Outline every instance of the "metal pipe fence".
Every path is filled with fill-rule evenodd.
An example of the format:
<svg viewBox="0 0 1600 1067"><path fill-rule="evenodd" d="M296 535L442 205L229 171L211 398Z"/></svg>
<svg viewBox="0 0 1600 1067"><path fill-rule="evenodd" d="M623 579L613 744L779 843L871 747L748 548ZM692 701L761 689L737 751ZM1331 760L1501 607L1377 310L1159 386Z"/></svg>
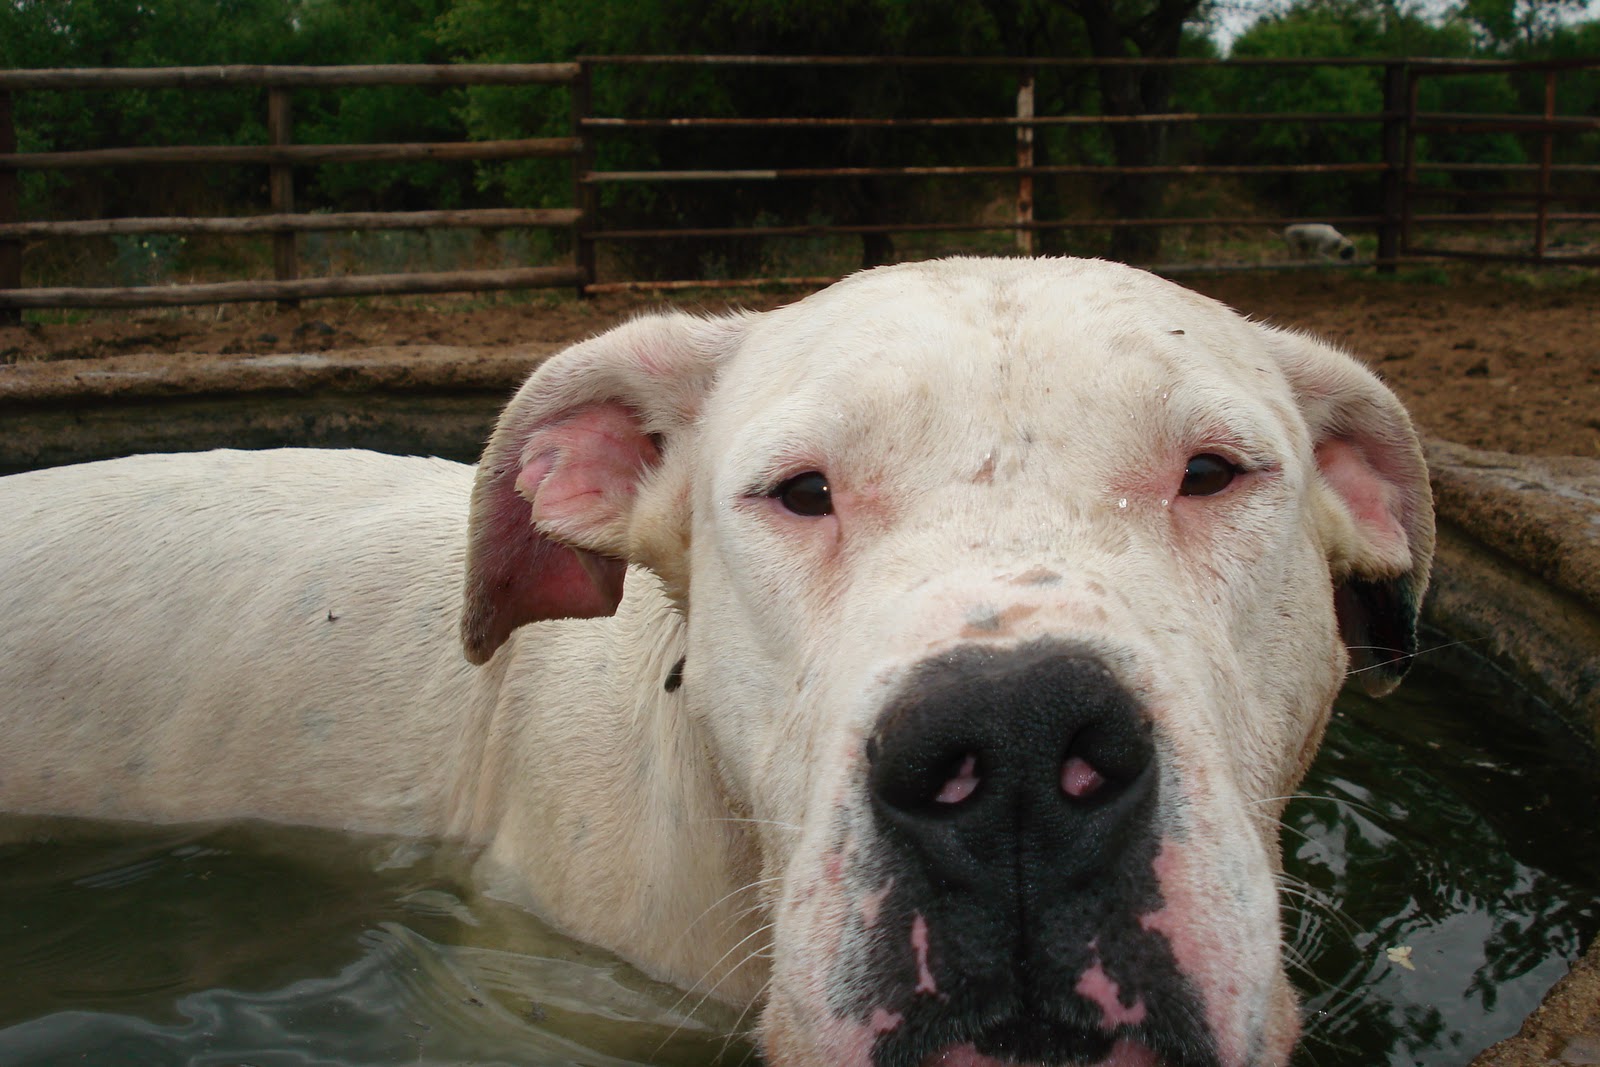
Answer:
<svg viewBox="0 0 1600 1067"><path fill-rule="evenodd" d="M1531 63L1418 59L1096 59L1084 57L594 56L553 64L312 67L244 66L145 69L0 71L0 320L18 321L22 308L154 306L401 293L465 292L566 285L585 293L631 289L816 284L828 278L809 274L738 278L599 278L600 248L650 242L843 237L921 233L1012 232L1019 252L1031 255L1039 233L1116 228L1281 226L1307 220L1375 229L1379 270L1418 258L1487 258L1597 265L1600 256L1550 254L1550 227L1597 221L1596 213L1557 209L1600 200L1592 184L1600 165L1555 161L1555 140L1600 132L1600 117L1556 113L1558 77L1597 75L1600 58ZM1015 107L1006 115L594 115L594 80L612 70L640 67L750 69L969 68L1015 84ZM1008 218L945 217L915 220L698 225L675 218L607 223L603 190L716 183L746 189L768 184L879 180L1002 183L1014 191ZM561 136L451 142L349 145L296 143L292 103L295 90L377 86L548 86L570 94L570 128ZM1176 110L1153 114L1041 114L1037 86L1041 71L1091 71L1105 67L1238 68L1290 75L1316 67L1372 69L1382 76L1383 107L1366 112ZM167 88L191 92L244 85L266 90L267 145L166 145L18 152L13 103L19 93ZM570 159L570 205L391 212L317 212L297 206L296 169L316 164L446 160L500 163L528 159ZM597 139L744 133L777 137L806 133L887 136L899 131L1012 131L1004 161L901 165L606 168ZM1040 181L1073 177L1109 181L1174 177L1306 178L1377 178L1380 192L1369 211L1317 217L1223 213L1140 217L1039 217ZM162 216L28 221L19 216L18 178L22 172L163 165L266 166L269 212L241 217ZM274 267L272 280L113 287L24 287L22 242L140 234L272 235ZM1374 128L1380 148L1374 159L1353 162L1201 163L1042 163L1037 138L1048 131L1332 124ZM299 234L329 231L507 227L548 229L571 235L571 262L537 267L300 278ZM1543 75L1545 104L1537 115L1421 111L1417 103L1424 80L1472 74ZM1539 139L1537 163L1458 162L1425 158L1430 139L1487 133ZM1421 243L1421 228L1440 225L1520 225L1533 223L1532 251L1471 251ZM1441 174L1532 180L1532 188L1463 188L1434 184ZM1421 202L1532 203L1532 211L1420 211ZM1587 189L1557 189L1555 178L1591 182Z"/></svg>

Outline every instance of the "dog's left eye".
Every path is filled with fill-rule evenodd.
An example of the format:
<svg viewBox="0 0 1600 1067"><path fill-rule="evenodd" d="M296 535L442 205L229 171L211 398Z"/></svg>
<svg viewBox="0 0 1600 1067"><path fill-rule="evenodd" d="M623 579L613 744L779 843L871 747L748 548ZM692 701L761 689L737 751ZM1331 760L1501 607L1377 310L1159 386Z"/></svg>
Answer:
<svg viewBox="0 0 1600 1067"><path fill-rule="evenodd" d="M777 485L769 495L780 502L786 509L797 515L807 517L820 517L832 514L833 510L829 485L826 475L817 471L808 471L789 478Z"/></svg>
<svg viewBox="0 0 1600 1067"><path fill-rule="evenodd" d="M1209 453L1203 453L1192 457L1187 462L1179 492L1183 496L1209 496L1220 492L1228 486L1241 471L1238 466L1220 455Z"/></svg>

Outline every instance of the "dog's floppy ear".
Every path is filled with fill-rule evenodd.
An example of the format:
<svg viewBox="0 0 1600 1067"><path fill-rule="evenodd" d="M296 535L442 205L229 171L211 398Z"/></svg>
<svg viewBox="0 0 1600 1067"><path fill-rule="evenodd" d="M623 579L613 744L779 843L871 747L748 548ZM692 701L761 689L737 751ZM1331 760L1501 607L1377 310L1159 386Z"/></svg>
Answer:
<svg viewBox="0 0 1600 1067"><path fill-rule="evenodd" d="M478 466L471 504L461 635L468 660L484 664L517 627L539 620L612 615L621 599L624 572L630 560L636 496L657 472L676 437L694 422L722 358L736 347L745 321L742 317L699 318L679 312L640 318L552 356L529 377L503 411Z"/></svg>
<svg viewBox="0 0 1600 1067"><path fill-rule="evenodd" d="M1350 654L1352 679L1369 694L1384 695L1399 683L1417 649L1417 623L1434 552L1434 514L1426 464L1411 420L1397 398L1370 371L1336 348L1302 334L1268 329L1268 340L1288 378L1311 433L1320 483L1318 487L1339 625Z"/></svg>

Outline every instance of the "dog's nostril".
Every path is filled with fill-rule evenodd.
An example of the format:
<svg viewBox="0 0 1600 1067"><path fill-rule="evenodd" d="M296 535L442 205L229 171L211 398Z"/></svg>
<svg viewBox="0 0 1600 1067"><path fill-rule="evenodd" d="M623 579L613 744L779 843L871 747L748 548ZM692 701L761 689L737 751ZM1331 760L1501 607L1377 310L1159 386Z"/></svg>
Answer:
<svg viewBox="0 0 1600 1067"><path fill-rule="evenodd" d="M947 748L942 752L886 751L878 739L870 739L868 745L872 792L888 807L912 818L936 818L955 815L981 799L987 770L982 764L982 752L964 746Z"/></svg>
<svg viewBox="0 0 1600 1067"><path fill-rule="evenodd" d="M1060 785L1063 793L1071 799L1087 799L1102 789L1106 783L1105 777L1091 763L1079 756L1071 756L1062 763L1060 778Z"/></svg>
<svg viewBox="0 0 1600 1067"><path fill-rule="evenodd" d="M969 754L964 759L954 775L944 782L935 798L938 803L950 805L961 804L978 788L979 779L976 773L976 757Z"/></svg>

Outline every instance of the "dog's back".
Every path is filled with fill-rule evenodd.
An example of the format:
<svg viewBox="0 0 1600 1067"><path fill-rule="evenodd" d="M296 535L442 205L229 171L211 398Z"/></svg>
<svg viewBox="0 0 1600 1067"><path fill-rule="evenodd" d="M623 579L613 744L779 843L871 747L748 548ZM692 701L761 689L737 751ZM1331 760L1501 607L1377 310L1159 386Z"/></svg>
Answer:
<svg viewBox="0 0 1600 1067"><path fill-rule="evenodd" d="M471 671L454 644L471 468L439 460L389 457L364 451L290 450L142 456L0 478L0 618L0 694L29 694L0 697L0 787L7 810L158 819L257 816L307 823L404 826L435 833L445 774L416 776L414 761L383 758L426 745L442 769L462 742L457 735L469 715L427 716L431 695L448 691L459 705ZM262 752L281 764L260 774ZM405 670L385 670L384 656L405 663Z"/></svg>

